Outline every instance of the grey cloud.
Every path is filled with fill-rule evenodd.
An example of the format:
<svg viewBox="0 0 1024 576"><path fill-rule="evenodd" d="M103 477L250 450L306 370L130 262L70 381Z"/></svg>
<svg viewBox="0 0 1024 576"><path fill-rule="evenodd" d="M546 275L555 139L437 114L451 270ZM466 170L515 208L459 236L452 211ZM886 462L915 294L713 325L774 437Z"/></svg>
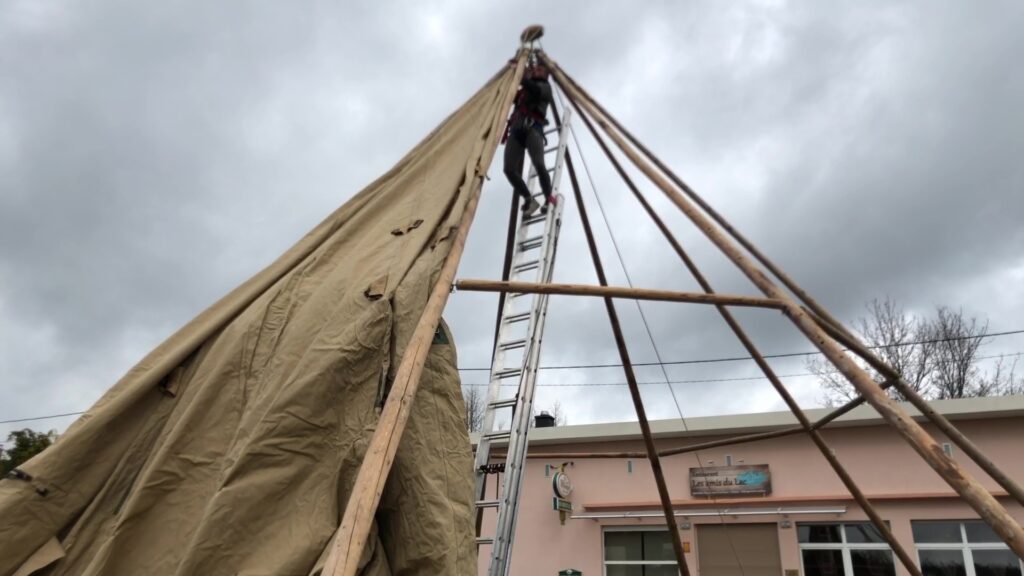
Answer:
<svg viewBox="0 0 1024 576"><path fill-rule="evenodd" d="M869 298L891 293L916 310L946 303L989 316L995 329L1021 328L1024 312L1012 282L1024 269L1022 142L1024 83L1015 71L1022 48L1023 9L1009 1L969 7L879 4L663 3L623 6L611 3L396 3L384 5L173 3L155 6L111 1L78 6L16 3L0 34L0 419L85 408L141 355L211 302L269 262L315 223L391 165L511 56L520 29L530 22L546 24L546 50L754 241L840 317L852 320ZM696 289L579 124L576 128L633 280L638 285ZM618 361L599 300L554 299L542 362L546 364L610 363ZM644 304L663 359L670 360L737 355L742 351L711 309ZM493 279L500 271L509 189L494 166L459 275ZM779 408L765 381L677 385L685 415ZM490 357L495 297L456 293L447 310L464 366L484 366ZM632 418L625 387L542 387L538 408L559 400L575 423ZM755 290L639 175L635 176L719 291L753 294ZM752 311L739 314L765 353L808 349L805 341L774 312ZM570 200L556 274L559 281L595 281ZM749 363L668 367L672 380L755 376ZM632 303L618 303L636 360L655 358ZM622 381L619 371L543 372L541 384ZM588 202L612 282L626 282L588 190ZM672 417L676 410L663 387L646 386L653 417ZM818 400L813 379L793 378L791 383L804 403ZM799 360L777 363L780 373L804 372ZM1024 340L1006 339L991 347L1014 352ZM661 371L642 369L642 379L657 380Z"/></svg>

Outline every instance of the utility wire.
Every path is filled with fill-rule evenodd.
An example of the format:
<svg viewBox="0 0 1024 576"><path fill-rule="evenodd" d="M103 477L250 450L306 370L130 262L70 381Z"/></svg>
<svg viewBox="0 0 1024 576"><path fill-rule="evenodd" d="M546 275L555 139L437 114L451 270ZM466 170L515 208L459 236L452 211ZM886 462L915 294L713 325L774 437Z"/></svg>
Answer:
<svg viewBox="0 0 1024 576"><path fill-rule="evenodd" d="M75 412L33 417L16 419L0 421L0 424L4 424L24 422L57 418L69 416L74 416L84 414L86 411L81 411Z"/></svg>
<svg viewBox="0 0 1024 576"><path fill-rule="evenodd" d="M739 382L759 380L766 380L766 376L739 376L732 378L696 378L684 380L669 380L669 384L705 384L725 382ZM629 384L625 382L576 382L538 383L537 386L550 387L620 386ZM20 422L30 422L36 420L48 420L54 418L62 418L68 416L79 416L86 413L82 412L68 412L61 414L49 414L45 416L34 416L27 418L17 418L10 420L0 420L0 424L12 424ZM828 374L839 374L839 370L829 370L824 372L802 372L794 374L779 374L778 378L802 378L810 376L822 376ZM1004 358L1018 358L1024 356L1024 351L1006 354L997 354L989 356L980 356L974 359L974 362ZM666 385L666 380L653 380L651 381L638 381L639 385ZM463 386L484 386L489 385L486 381L477 383L464 383ZM988 334L993 336L998 335L1013 334L1017 332L1007 332L1000 334ZM505 386L514 386L517 384L501 384ZM649 366L655 363L650 363L643 366Z"/></svg>
<svg viewBox="0 0 1024 576"><path fill-rule="evenodd" d="M671 380L670 384L696 384L767 380L766 376L752 376L748 377L715 378L701 379ZM543 387L577 387L600 386L626 386L628 382L593 382L571 383L558 383L536 384ZM810 372L778 375L779 378L792 378L841 374L838 370L821 371L820 373ZM1024 350L1019 352L977 357L973 359L972 363L990 359L1012 358L1024 356ZM639 381L638 385L664 385L666 381L660 380L658 381ZM487 386L489 383L469 383L462 386ZM501 386L515 386L513 383Z"/></svg>
<svg viewBox="0 0 1024 576"><path fill-rule="evenodd" d="M605 211L595 183L592 176L573 126L570 124L570 131L578 153L584 168L600 213L611 241L620 266L625 276L628 285L632 288L633 284L623 256ZM634 300L637 309L643 324L666 386L670 393L681 423L685 432L689 432L687 422L657 345L640 301ZM724 531L732 553L742 576L746 575L721 509L714 494L710 494L712 502L718 512L719 521ZM699 451L694 451L694 458L699 469L704 473L704 467ZM558 95L564 109L565 104L560 93ZM577 107L581 115L585 114L580 107ZM684 562L681 557L677 561ZM610 158L612 152L608 151Z"/></svg>
<svg viewBox="0 0 1024 576"><path fill-rule="evenodd" d="M1024 328L1010 331L944 338L920 340L916 341L869 346L866 348L875 350L879 349L898 348L917 345L955 341L991 338L1020 334L1024 333ZM632 363L635 366L682 365L699 364L722 363L754 360L749 356L711 358L662 362ZM582 364L580 365L564 365L542 366L537 369L540 370L596 369L601 368L617 368L623 366L619 364ZM807 351L762 355L766 359L773 359L819 355L821 351ZM459 368L458 371L489 371L490 368Z"/></svg>

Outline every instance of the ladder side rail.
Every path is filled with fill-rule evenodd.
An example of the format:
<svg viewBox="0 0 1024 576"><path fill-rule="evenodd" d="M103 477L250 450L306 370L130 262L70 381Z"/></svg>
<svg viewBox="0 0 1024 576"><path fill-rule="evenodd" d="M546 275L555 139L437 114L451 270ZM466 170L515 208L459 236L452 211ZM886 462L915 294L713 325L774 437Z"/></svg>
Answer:
<svg viewBox="0 0 1024 576"><path fill-rule="evenodd" d="M498 519L493 542L489 572L490 576L504 576L510 569L511 553L518 516L518 503L521 495L528 442L528 436L532 415L543 330L547 314L548 295L535 295L535 311L529 333L528 354L524 359L520 396L516 407L515 430L509 439L506 461L510 464L507 468L498 507ZM561 225L562 206L559 201L553 206L545 224L542 264L539 282L545 283L551 281L558 237ZM552 174L552 194L557 197L561 173L568 141L568 129L569 115L565 116L559 131L559 143ZM535 178L530 184L537 183Z"/></svg>
<svg viewBox="0 0 1024 576"><path fill-rule="evenodd" d="M539 356L538 336L543 329L548 295L538 294L535 298L535 308L527 349L528 353L524 360L524 366L520 391L515 410L512 433L510 437L506 454L506 468L498 510L498 519L492 551L491 574L502 574L510 551L511 532L512 520L517 513L519 488L521 482L530 422L532 416L535 391L536 373ZM555 214L551 215L546 226L550 230Z"/></svg>
<svg viewBox="0 0 1024 576"><path fill-rule="evenodd" d="M491 368L488 391L484 407L484 417L479 434L474 462L474 470L476 475L475 490L475 497L477 501L482 500L484 496L486 473L480 472L480 468L487 465L490 460L491 441L485 434L495 431L494 427L497 409L491 406L500 398L502 382L509 379L496 376L505 368L505 351L500 345L506 341L506 336L509 331L509 325L506 321L513 308L513 299L506 298L504 309L502 314L498 337L495 343L494 361Z"/></svg>
<svg viewBox="0 0 1024 576"><path fill-rule="evenodd" d="M522 489L522 478L525 471L523 467L528 449L528 434L525 434L515 449L515 461L521 464L516 472L518 477L513 480L511 502L506 501L507 508L504 515L507 526L507 536L502 544L505 549L501 572L495 572L498 576L502 576L510 571L511 553L518 521L518 503ZM560 232L563 203L559 202L553 207L554 217L548 222L549 228L544 235L550 242L546 256L546 266L539 281L545 283L552 281L558 239ZM532 403L543 335L543 329L547 313L547 294L540 304L537 332L531 347L535 351L525 375L529 380L530 396L530 410L526 413L532 415ZM571 111L567 112L560 127L559 144L552 177L553 194L558 198L558 189L568 143L568 128L571 117ZM508 453L513 455L513 448L510 443ZM495 544L496 549L498 545L497 538ZM494 565L492 557L492 570Z"/></svg>
<svg viewBox="0 0 1024 576"><path fill-rule="evenodd" d="M530 314L526 331L526 342L524 349L515 405L513 409L505 458L506 466L504 477L499 486L499 491L495 531L492 541L490 573L504 568L504 560L510 550L506 544L508 540L507 518L510 505L509 499L523 463L515 458L520 439L527 434L530 416L532 412L533 390L529 367L535 348L534 343L537 331L538 307L547 295L531 294ZM517 259L526 252L519 249L520 241L525 239L525 232L530 226L523 225L517 238ZM546 253L548 246L541 246L541 277L547 267ZM545 223L545 238L549 232L551 217ZM510 306L515 299L506 299ZM511 507L514 511L517 504L513 501ZM509 310L502 316L507 316ZM478 443L478 457L480 452Z"/></svg>
<svg viewBox="0 0 1024 576"><path fill-rule="evenodd" d="M475 491L476 501L483 500L486 475L479 472L480 467L489 464L491 439L483 437L486 433L494 431L494 423L496 411L491 405L499 399L503 379L495 376L505 369L505 351L501 346L509 329L506 320L513 312L517 298L506 298L494 352L490 375L489 385L484 408L484 416L477 445L474 466L476 473ZM517 266L523 263L524 254L529 250L522 250L522 244L527 238L528 226L520 225L516 237L512 265L513 275ZM535 172L531 163L531 184L535 184ZM527 336L531 333L532 326L527 326ZM529 352L524 349L524 362ZM531 311L536 305L534 301L530 307ZM535 320L531 316L530 325ZM521 379L518 388L522 387Z"/></svg>
<svg viewBox="0 0 1024 576"><path fill-rule="evenodd" d="M537 333L532 346L532 353L527 371L524 394L528 400L520 405L524 418L522 423L524 430L522 434L515 437L516 446L509 445L509 454L513 459L514 465L511 473L506 473L505 480L508 497L503 500L504 512L501 518L502 524L496 534L500 540L496 539L495 548L501 545L503 558L500 559L501 572L492 572L497 576L503 576L510 571L511 555L518 518L518 505L524 482L526 456L528 449L528 433L536 386L537 372L540 358L541 342L544 326L546 321L549 295L544 294L539 304ZM560 221L560 208L555 206L555 222ZM550 281L551 267L550 265L544 281Z"/></svg>

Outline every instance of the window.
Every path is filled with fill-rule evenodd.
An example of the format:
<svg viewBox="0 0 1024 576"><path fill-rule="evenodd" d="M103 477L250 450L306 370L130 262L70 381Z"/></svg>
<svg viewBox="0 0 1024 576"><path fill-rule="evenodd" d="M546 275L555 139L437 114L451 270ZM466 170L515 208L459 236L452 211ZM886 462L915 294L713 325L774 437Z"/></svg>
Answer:
<svg viewBox="0 0 1024 576"><path fill-rule="evenodd" d="M969 521L912 521L912 529L923 576L1022 576L1022 563L992 530L988 525L979 520Z"/></svg>
<svg viewBox="0 0 1024 576"><path fill-rule="evenodd" d="M678 576L673 548L668 532L664 528L656 529L606 530L604 534L604 562L605 576Z"/></svg>
<svg viewBox="0 0 1024 576"><path fill-rule="evenodd" d="M871 523L845 523L843 524L798 524L797 529L804 576L895 576L893 553L877 529Z"/></svg>

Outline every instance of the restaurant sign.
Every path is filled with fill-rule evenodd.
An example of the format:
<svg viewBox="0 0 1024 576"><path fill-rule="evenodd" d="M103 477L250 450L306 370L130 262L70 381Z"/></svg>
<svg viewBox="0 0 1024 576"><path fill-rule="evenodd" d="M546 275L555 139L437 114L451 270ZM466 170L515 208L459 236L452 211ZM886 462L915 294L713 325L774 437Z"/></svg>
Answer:
<svg viewBox="0 0 1024 576"><path fill-rule="evenodd" d="M762 465L716 466L708 466L700 468L690 468L690 485L691 495L698 496L755 494L766 495L771 494L771 480L768 464Z"/></svg>

